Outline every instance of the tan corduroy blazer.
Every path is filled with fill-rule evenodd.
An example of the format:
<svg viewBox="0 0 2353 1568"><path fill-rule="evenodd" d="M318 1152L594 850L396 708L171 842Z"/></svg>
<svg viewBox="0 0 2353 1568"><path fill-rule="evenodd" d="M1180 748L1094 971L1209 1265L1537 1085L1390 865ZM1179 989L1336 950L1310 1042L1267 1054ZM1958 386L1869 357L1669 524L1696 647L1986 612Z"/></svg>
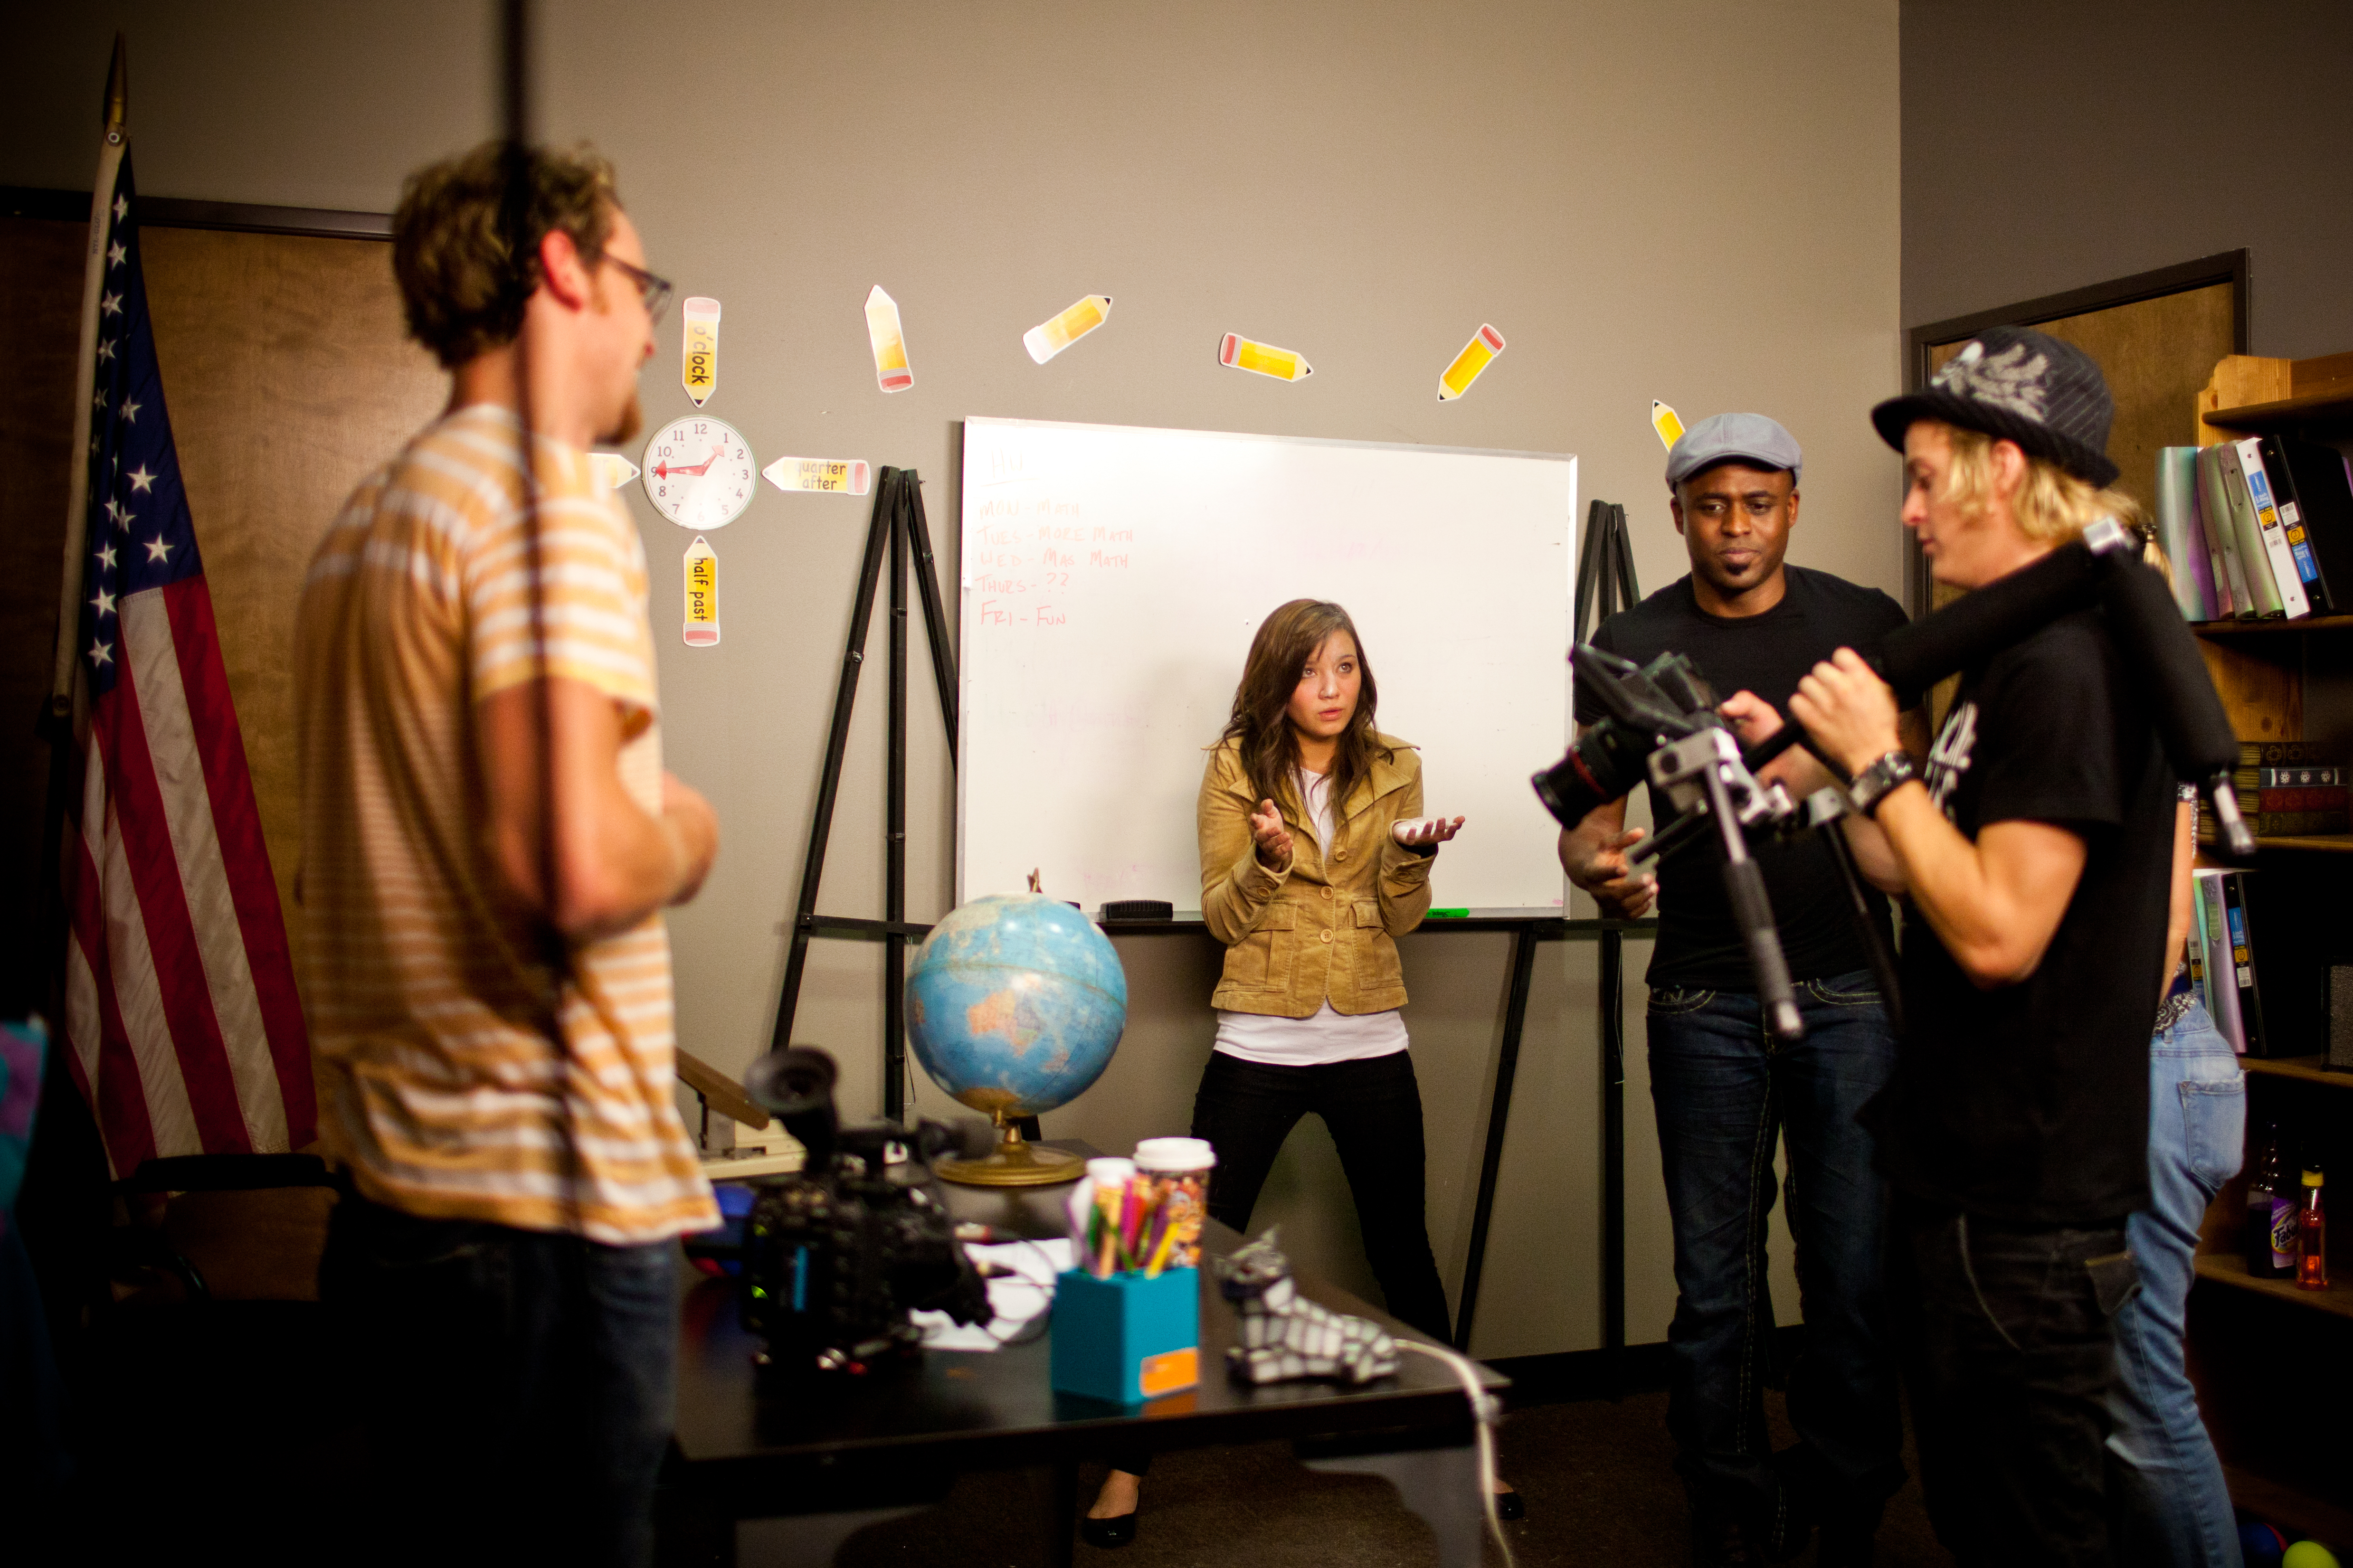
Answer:
<svg viewBox="0 0 2353 1568"><path fill-rule="evenodd" d="M1238 741L1223 741L1210 754L1198 801L1198 825L1205 923L1228 950L1212 1006L1228 1011L1302 1018L1314 1015L1328 996L1335 1012L1354 1016L1395 1009L1408 1000L1394 938L1416 929L1430 908L1429 875L1436 852L1411 850L1395 843L1390 826L1422 815L1421 765L1418 753L1401 741L1382 734L1378 743L1391 752L1334 812L1334 845L1322 845L1294 800L1279 803L1294 845L1290 866L1269 871L1256 857L1248 820L1262 798L1240 767Z"/></svg>

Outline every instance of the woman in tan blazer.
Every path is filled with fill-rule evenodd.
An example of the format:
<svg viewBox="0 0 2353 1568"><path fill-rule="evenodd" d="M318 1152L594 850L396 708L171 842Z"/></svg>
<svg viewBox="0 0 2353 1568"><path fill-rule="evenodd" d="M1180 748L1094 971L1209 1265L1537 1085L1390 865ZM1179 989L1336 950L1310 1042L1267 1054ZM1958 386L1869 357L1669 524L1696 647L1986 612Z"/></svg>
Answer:
<svg viewBox="0 0 2353 1568"><path fill-rule="evenodd" d="M1356 1206L1369 1262L1392 1315L1443 1343L1450 1340L1448 1305L1425 1230L1422 1111L1400 1008L1407 1000L1395 939L1419 925L1430 905L1429 875L1439 846L1460 831L1463 818L1424 820L1420 758L1409 744L1376 730L1377 687L1351 618L1338 604L1302 599L1279 606L1256 632L1225 733L1211 751L1199 796L1198 821L1205 922L1228 951L1211 1005L1218 1010L1218 1038L1197 1094L1191 1132L1217 1149L1209 1214L1242 1231L1279 1150L1303 1114L1322 1115L1334 1139ZM1146 1456L1119 1454L1082 1532L1094 1545L1123 1545L1134 1536L1136 1479Z"/></svg>

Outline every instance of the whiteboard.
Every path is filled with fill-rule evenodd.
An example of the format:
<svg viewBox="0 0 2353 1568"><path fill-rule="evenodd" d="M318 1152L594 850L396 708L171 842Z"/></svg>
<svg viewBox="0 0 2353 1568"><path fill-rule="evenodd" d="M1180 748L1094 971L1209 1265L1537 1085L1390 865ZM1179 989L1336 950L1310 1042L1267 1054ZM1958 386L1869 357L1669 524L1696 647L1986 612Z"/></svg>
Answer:
<svg viewBox="0 0 2353 1568"><path fill-rule="evenodd" d="M1187 911L1201 905L1196 803L1208 752L1222 731L1253 633L1271 610L1296 596L1334 600L1349 609L1378 688L1377 727L1420 748L1427 813L1468 818L1432 869L1432 907L1554 910L1563 903L1556 826L1531 790L1529 775L1558 760L1567 743L1577 465L1572 456L973 417L964 426L957 900L1022 889L1034 868L1046 892L1094 911L1111 899L1157 899Z"/></svg>

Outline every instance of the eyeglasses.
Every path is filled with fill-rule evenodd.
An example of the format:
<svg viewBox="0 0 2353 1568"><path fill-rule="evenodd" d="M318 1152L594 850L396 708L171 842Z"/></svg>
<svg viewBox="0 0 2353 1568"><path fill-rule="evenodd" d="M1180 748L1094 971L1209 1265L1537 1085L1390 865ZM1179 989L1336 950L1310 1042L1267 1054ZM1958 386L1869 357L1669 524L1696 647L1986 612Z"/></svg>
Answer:
<svg viewBox="0 0 2353 1568"><path fill-rule="evenodd" d="M674 290L672 282L608 254L602 258L626 274L638 287L650 322L659 322Z"/></svg>

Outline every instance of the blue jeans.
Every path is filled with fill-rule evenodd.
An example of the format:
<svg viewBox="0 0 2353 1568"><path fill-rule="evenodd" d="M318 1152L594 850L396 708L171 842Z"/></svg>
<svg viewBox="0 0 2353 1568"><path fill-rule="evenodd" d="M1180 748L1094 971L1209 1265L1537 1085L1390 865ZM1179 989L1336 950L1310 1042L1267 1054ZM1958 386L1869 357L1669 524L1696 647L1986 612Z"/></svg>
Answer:
<svg viewBox="0 0 2353 1568"><path fill-rule="evenodd" d="M2178 1023L2153 1037L2150 1052L2149 1207L2130 1216L2126 1231L2140 1271L2143 1289L2116 1317L2116 1377L2108 1403L2113 1426L2107 1440L2113 1540L2117 1559L2158 1568L2238 1568L2242 1558L2233 1510L2220 1462L2201 1420L2184 1363L2184 1318L2201 1222L2210 1203L2242 1163L2246 1107L2245 1079L2231 1047L2201 1008L2194 1005Z"/></svg>
<svg viewBox="0 0 2353 1568"><path fill-rule="evenodd" d="M533 1561L644 1568L653 1561L652 1500L674 1410L679 1310L673 1242L625 1247L484 1223L420 1218L350 1194L336 1205L321 1271L322 1298L335 1313L367 1440L366 1483L374 1496L350 1555L364 1562L508 1564Z"/></svg>
<svg viewBox="0 0 2353 1568"><path fill-rule="evenodd" d="M1767 1218L1776 1200L1775 1143L1787 1140L1788 1201L1805 1328L1802 1351L1788 1381L1788 1415L1803 1441L1801 1477L1824 1508L1872 1512L1903 1482L1897 1371L1887 1332L1882 1254L1886 1202L1870 1137L1856 1115L1891 1076L1895 1043L1871 974L1860 972L1799 983L1796 996L1807 1032L1792 1045L1770 1037L1755 994L1670 988L1651 991L1648 1021L1651 1087L1673 1228L1673 1261L1679 1298L1672 1326L1670 1426L1695 1504L1704 1513L1781 1535L1784 1501L1770 1452L1760 1396L1773 1315L1767 1283Z"/></svg>

